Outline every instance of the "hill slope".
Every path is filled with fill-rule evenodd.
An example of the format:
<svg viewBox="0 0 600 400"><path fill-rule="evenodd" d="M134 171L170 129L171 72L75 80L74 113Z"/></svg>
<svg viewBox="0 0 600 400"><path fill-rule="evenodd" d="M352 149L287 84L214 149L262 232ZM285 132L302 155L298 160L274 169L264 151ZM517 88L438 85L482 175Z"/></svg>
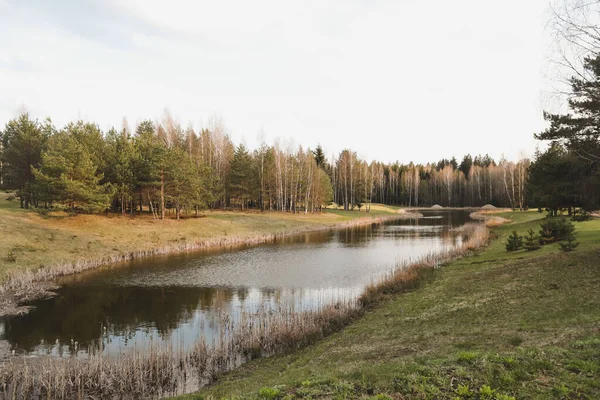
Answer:
<svg viewBox="0 0 600 400"><path fill-rule="evenodd" d="M600 263L600 220L576 223L581 245L574 253L560 253L556 243L534 252L507 253L504 249L505 236L514 229L524 234L528 228L536 228L542 215L532 212L501 214L514 222L493 230L499 237L480 254L457 261L436 272L435 277L416 290L384 303L347 328L307 348L286 355L253 361L225 376L215 385L187 398L223 397L262 398L306 398L367 397L379 394L397 398L469 398L474 399L545 398L600 398Z"/></svg>

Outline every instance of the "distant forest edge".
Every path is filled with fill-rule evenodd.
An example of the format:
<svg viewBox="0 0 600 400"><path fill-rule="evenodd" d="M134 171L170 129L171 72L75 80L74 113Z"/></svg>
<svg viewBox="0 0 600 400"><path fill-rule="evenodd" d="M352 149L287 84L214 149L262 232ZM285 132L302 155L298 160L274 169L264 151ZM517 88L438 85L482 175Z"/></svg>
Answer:
<svg viewBox="0 0 600 400"><path fill-rule="evenodd" d="M206 208L229 208L271 210L294 212L315 212L334 201L346 210L369 209L371 203L424 207L436 204L452 207L479 206L486 204L521 209L529 207L548 208L555 216L560 208L598 210L600 195L600 55L584 59L584 72L571 79L572 92L569 102L570 114L543 114L550 126L535 137L551 143L545 151L536 153L533 161L523 158L516 161L494 160L488 156L465 156L460 163L454 158L426 164L365 162L354 151L344 150L335 158L328 161L321 147L317 146L314 150L263 144L251 151L242 144L233 145L221 120L215 120L199 132L181 126L167 112L161 122L143 121L131 133L125 120L121 131L114 128L105 133L93 122L75 121L58 130L48 118L41 123L25 113L8 122L0 133L0 186L15 192L23 208L35 208L43 211L53 207L82 212L116 212L134 214L140 211L151 212L154 218L164 218L167 210L173 210L176 217Z"/></svg>
<svg viewBox="0 0 600 400"><path fill-rule="evenodd" d="M360 159L355 151L343 150L335 159L327 160L320 145L313 150L264 144L251 151L242 144L234 145L221 122L217 121L197 133L191 128L184 129L167 113L162 122L142 121L131 133L125 121L121 130L113 128L105 133L93 122L75 121L58 130L48 118L41 123L25 113L8 122L0 133L0 184L3 189L14 191L23 208L34 208L42 212L49 209L63 209L74 212L134 214L145 210L159 220L172 212L177 217L208 208L226 208L272 210L295 212L316 212L332 202L347 210L369 210L371 203L423 207L437 204L450 207L475 207L487 204L509 208L545 207L556 209L564 207L597 208L598 190L598 165L582 158L567 144L555 140L547 151L536 153L534 163L524 157L516 161L495 160L487 155L466 156L459 162L453 158L425 164L367 162Z"/></svg>
<svg viewBox="0 0 600 400"><path fill-rule="evenodd" d="M197 133L192 128L184 129L167 114L162 122L143 121L131 133L124 122L122 130L111 129L104 134L95 123L76 121L59 130L47 119L41 123L24 114L7 123L2 133L0 180L4 189L15 190L23 208L40 208L57 207L88 212L102 212L109 210L125 214L143 210L152 212L156 218L162 218L163 210L172 209L176 215L204 208L227 208L312 212L333 201L347 210L368 209L370 202L410 206L479 206L489 203L509 207L524 207L528 162L527 158L514 162L503 160L497 162L488 156L465 156L459 164L454 158L424 165L373 162L369 163L358 158L356 152L344 149L335 160L327 161L322 148L308 149L282 149L280 145L263 145L251 152L242 144L235 146L219 121Z"/></svg>

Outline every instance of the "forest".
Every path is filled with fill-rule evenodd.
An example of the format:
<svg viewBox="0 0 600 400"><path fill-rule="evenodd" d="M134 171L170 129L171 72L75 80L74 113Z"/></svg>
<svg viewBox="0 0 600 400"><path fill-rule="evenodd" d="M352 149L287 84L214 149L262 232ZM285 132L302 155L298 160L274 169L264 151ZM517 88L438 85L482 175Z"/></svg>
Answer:
<svg viewBox="0 0 600 400"><path fill-rule="evenodd" d="M190 127L184 129L167 112L161 121L144 120L131 132L125 119L120 130L113 128L104 133L97 124L79 120L57 129L49 118L40 123L25 113L8 122L1 133L0 181L4 189L14 190L22 207L39 209L60 208L76 212L100 213L109 212L135 215L140 212L149 212L159 220L170 214L176 217L193 214L204 208L277 210L291 212L315 212L332 203L346 210L369 210L371 203L422 207L436 204L453 207L493 205L523 209L526 205L526 180L530 161L524 157L515 162L504 159L496 161L487 155L465 155L459 163L454 157L425 164L368 162L349 149L328 160L321 146L317 145L314 149L281 145L280 141L251 150L244 145L232 142L222 121L216 118L206 127L197 132Z"/></svg>
<svg viewBox="0 0 600 400"><path fill-rule="evenodd" d="M202 209L275 210L294 213L319 211L328 206L368 212L372 203L413 207L428 207L436 204L447 207L478 207L487 204L521 210L532 207L548 209L554 216L562 209L598 210L600 198L600 52L593 52L582 61L582 71L575 70L570 80L569 114L543 113L550 127L534 136L544 144L545 150L538 150L532 161L523 155L513 162L503 158L496 160L487 155L465 155L460 162L454 157L422 164L394 162L390 163L362 160L353 149L346 149L328 159L320 145L310 149L277 140L270 145L262 141L257 149L249 149L243 144L234 144L223 121L215 116L203 129L184 128L166 110L161 120L143 120L132 130L124 118L120 130L114 127L104 133L96 123L77 120L57 129L49 117L41 122L25 113L7 122L0 134L0 188L14 192L22 208L34 208L38 210L63 209L73 212L99 213L108 212L134 215L140 212L151 213L155 219L196 215Z"/></svg>

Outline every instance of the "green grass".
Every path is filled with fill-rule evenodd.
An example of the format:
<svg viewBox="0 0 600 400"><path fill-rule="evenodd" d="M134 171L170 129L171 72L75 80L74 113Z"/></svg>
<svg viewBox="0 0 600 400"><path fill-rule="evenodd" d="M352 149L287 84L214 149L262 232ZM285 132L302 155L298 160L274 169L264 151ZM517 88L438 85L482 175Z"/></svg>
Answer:
<svg viewBox="0 0 600 400"><path fill-rule="evenodd" d="M555 244L534 252L507 253L504 249L505 236L514 229L522 233L538 225L543 215L533 212L504 214L514 222L494 229L497 239L481 253L457 261L437 271L434 277L419 288L380 305L346 328L311 346L289 354L253 361L225 375L214 385L186 398L340 398L507 399L511 398L560 399L600 399L600 220L575 223L581 246L571 253L561 253Z"/></svg>
<svg viewBox="0 0 600 400"><path fill-rule="evenodd" d="M132 217L93 215L82 215L70 216L65 213L54 213L46 216L20 208L18 200L7 201L9 194L0 192L0 285L10 273L37 269L42 266L58 266L82 260L107 259L136 251L151 250L171 245L233 237L243 240L257 235L285 233L321 229L362 217L375 217L398 212L394 207L378 206L377 212L369 213L354 211L329 210L316 214L296 214L276 212L232 212L210 211L204 212L204 218L191 218L178 221L171 217L164 221L153 220L148 213Z"/></svg>
<svg viewBox="0 0 600 400"><path fill-rule="evenodd" d="M508 212L496 214L500 216L511 220L511 222L497 227L492 230L495 239L486 250L474 257L465 260L465 262L478 262L491 261L500 262L508 260L521 259L561 253L557 243L544 246L537 251L529 252L522 250L514 252L507 252L505 248L506 240L508 236L514 229L522 236L527 234L528 229L532 229L538 234L540 222L544 219L546 214L535 211L529 211L525 212ZM577 250L580 251L600 246L600 220L596 219L590 221L575 223L577 235L577 240L581 243Z"/></svg>

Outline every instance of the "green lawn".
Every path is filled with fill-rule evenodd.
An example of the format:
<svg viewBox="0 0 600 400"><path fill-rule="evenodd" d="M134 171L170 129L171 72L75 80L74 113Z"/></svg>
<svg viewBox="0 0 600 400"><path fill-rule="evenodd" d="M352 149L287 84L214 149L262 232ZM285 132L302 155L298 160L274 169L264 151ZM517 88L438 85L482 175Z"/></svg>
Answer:
<svg viewBox="0 0 600 400"><path fill-rule="evenodd" d="M478 254L458 260L436 272L434 277L415 290L380 305L346 328L309 347L289 354L253 361L224 376L215 385L187 398L365 398L379 395L378 398L469 399L551 398L560 399L600 399L600 220L576 223L580 245L573 253L561 253L555 243L537 251L507 253L504 249L505 237L514 229L523 234L530 228L536 228L543 216L536 212L504 213L513 223L493 229L498 238L487 248Z"/></svg>

